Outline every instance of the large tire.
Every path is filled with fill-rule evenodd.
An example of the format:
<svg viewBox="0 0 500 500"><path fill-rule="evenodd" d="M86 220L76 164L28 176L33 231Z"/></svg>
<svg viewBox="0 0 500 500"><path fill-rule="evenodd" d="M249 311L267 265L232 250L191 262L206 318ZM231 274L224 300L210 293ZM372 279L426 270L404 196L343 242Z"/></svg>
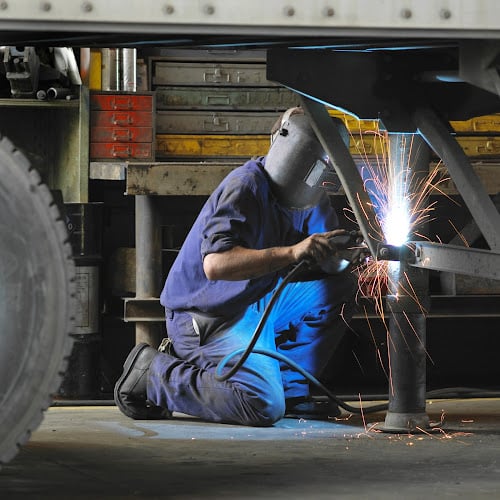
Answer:
<svg viewBox="0 0 500 500"><path fill-rule="evenodd" d="M71 351L73 340L70 334L74 313L75 287L74 266L66 228L50 192L22 153L16 149L8 139L0 137L0 464L5 463L14 457L20 446L28 440L32 431L37 428L42 420L44 411L51 404L52 396L58 389Z"/></svg>

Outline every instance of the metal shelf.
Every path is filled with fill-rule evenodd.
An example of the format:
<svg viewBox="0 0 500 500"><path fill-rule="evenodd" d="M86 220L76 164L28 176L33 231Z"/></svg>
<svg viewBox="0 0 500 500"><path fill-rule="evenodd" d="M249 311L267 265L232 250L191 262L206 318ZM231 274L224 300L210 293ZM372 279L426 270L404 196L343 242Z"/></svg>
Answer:
<svg viewBox="0 0 500 500"><path fill-rule="evenodd" d="M0 107L31 108L60 109L65 109L67 108L72 109L78 109L80 104L77 95L75 98L70 100L63 99L51 100L44 100L21 98L0 98Z"/></svg>

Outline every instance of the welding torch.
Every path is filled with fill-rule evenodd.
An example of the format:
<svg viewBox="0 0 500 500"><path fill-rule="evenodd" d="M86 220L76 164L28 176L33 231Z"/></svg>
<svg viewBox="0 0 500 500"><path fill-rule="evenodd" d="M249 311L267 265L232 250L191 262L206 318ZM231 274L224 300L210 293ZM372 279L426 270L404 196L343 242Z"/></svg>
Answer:
<svg viewBox="0 0 500 500"><path fill-rule="evenodd" d="M331 248L332 252L328 259L320 264L313 262L307 261L309 270L321 269L329 274L340 274L362 263L370 253L368 247L364 242L361 232L355 230L347 231L328 238L328 242Z"/></svg>

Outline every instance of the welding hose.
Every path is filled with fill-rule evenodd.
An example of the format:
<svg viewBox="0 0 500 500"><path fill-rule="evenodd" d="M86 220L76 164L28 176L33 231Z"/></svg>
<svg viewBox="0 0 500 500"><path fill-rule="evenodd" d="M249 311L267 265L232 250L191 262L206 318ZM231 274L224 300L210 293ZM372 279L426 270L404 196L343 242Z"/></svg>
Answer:
<svg viewBox="0 0 500 500"><path fill-rule="evenodd" d="M308 263L306 260L302 260L288 273L273 293L268 303L265 308L260 320L256 327L251 339L246 349L235 351L227 356L222 360L219 363L216 370L215 377L217 381L226 381L234 375L239 370L253 350L262 332L262 330L278 298L285 287ZM221 372L227 361L243 351L243 354L236 364L223 375Z"/></svg>
<svg viewBox="0 0 500 500"><path fill-rule="evenodd" d="M242 353L246 354L245 360L251 352L252 353L264 355L285 363L305 377L309 381L315 385L325 393L329 399L333 401L345 410L350 412L359 414L364 413L370 413L387 410L388 406L386 403L371 406L367 408L360 408L352 406L341 400L335 395L323 384L309 372L293 361L280 353L274 351L262 349L253 349L249 352L247 348L242 348L231 353L219 362L216 372L219 373L227 362L232 358ZM221 378L216 374L216 378L219 380L226 380L226 378Z"/></svg>
<svg viewBox="0 0 500 500"><path fill-rule="evenodd" d="M345 410L356 414L369 413L387 410L388 406L387 404L374 405L367 408L360 408L352 406L339 399L314 376L292 360L277 352L263 349L255 349L255 346L262 332L262 330L276 301L285 287L303 268L309 264L307 260L303 260L288 273L273 293L269 302L266 306L257 326L247 347L236 350L229 354L220 361L216 367L215 378L218 381L226 381L234 375L241 367L251 353L261 354L278 360L286 364L298 372L324 392L327 396L339 406ZM225 373L221 373L225 366L231 359L241 354L241 356L235 365Z"/></svg>

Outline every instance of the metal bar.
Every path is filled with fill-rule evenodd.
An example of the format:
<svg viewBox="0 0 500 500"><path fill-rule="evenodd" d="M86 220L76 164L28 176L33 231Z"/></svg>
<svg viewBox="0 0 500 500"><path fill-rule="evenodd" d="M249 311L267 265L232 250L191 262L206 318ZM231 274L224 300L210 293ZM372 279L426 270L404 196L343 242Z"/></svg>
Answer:
<svg viewBox="0 0 500 500"><path fill-rule="evenodd" d="M500 295L436 295L430 297L430 305L426 315L427 319L446 318L500 318ZM126 298L124 302L124 322L135 322L139 321L164 323L165 319L164 309L157 298L144 299ZM359 311L353 314L353 320L362 321L369 319L380 319L380 315L375 309L374 301L370 299L358 298ZM384 307L386 308L384 299Z"/></svg>
<svg viewBox="0 0 500 500"><path fill-rule="evenodd" d="M135 197L136 264L136 299L146 299L159 297L161 282L161 230L159 222L159 215L155 205L155 198L143 195ZM159 325L144 321L137 321L136 326L136 343L145 342L154 347L159 346L160 334Z"/></svg>
<svg viewBox="0 0 500 500"><path fill-rule="evenodd" d="M315 132L332 162L339 177L364 239L373 255L377 255L377 246L382 236L382 231L373 211L371 201L363 186L363 181L352 157L339 132L335 126L324 105L301 95L302 106L311 119Z"/></svg>
<svg viewBox="0 0 500 500"><path fill-rule="evenodd" d="M470 248L461 246L447 245L430 242L417 241L409 243L415 246L415 253L416 261L410 264L411 266L424 269L430 269L499 280L500 278L500 253L490 251L481 249Z"/></svg>
<svg viewBox="0 0 500 500"><path fill-rule="evenodd" d="M414 114L414 120L418 130L430 146L444 162L458 190L491 249L496 252L500 252L500 215L495 206L487 194L478 177L473 170L467 157L456 141L449 133L447 129L438 116L430 108L416 110Z"/></svg>

